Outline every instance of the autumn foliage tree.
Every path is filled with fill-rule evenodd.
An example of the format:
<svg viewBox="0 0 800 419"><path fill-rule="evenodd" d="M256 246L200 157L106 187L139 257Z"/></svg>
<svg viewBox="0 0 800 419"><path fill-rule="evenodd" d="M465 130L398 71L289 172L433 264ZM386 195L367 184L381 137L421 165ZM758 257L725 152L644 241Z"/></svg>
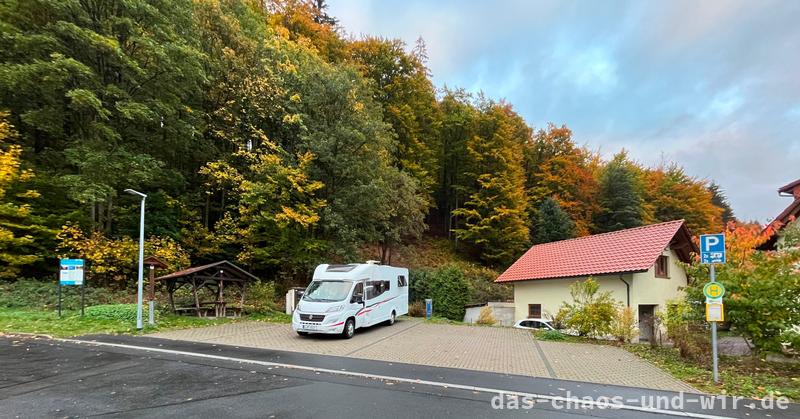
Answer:
<svg viewBox="0 0 800 419"><path fill-rule="evenodd" d="M472 246L482 260L490 264L509 265L523 250L528 241L527 200L524 185L525 180L522 165L522 144L531 133L520 117L513 112L507 104L487 102L482 105L482 112L478 123L476 135L468 141L470 176L476 180L463 208L454 209L453 214L464 218L464 226L456 230L457 237Z"/></svg>
<svg viewBox="0 0 800 419"><path fill-rule="evenodd" d="M576 146L572 138L572 131L565 126L557 127L551 123L546 130L539 130L525 146L525 165L527 178L526 185L530 201L531 219L536 222L538 209L546 199L553 199L570 217L575 225L575 234L579 236L588 235L594 229L593 218L599 210L598 197L599 186L595 174L599 161L593 154L584 148Z"/></svg>
<svg viewBox="0 0 800 419"><path fill-rule="evenodd" d="M59 238L84 249L108 246L107 254L97 254L98 266L127 263L129 242L138 232L138 201L120 192L129 187L148 193L146 235L175 242L194 263L236 258L264 279L287 278L302 284L316 262L350 262L365 251L388 263L395 247L412 242L424 232L449 238L455 248L485 265L503 266L518 258L530 242L566 237L570 221L577 236L681 217L696 231L709 231L732 217L720 187L692 177L671 163L649 169L622 156L608 161L578 143L568 126L551 124L535 131L509 104L453 87L437 90L429 74L425 44L370 36L349 37L322 0L36 1L8 0L0 3L0 110L8 112L3 128L0 206L0 261L8 275L50 276L54 272L55 231L66 225ZM124 283L125 269L108 275L110 284Z"/></svg>
<svg viewBox="0 0 800 419"><path fill-rule="evenodd" d="M397 166L411 174L421 186L421 192L430 193L435 183L438 170L438 161L436 157L438 135L437 131L439 118L434 86L428 77L428 70L425 66L424 45L419 43L413 51L407 51L405 44L397 40L367 37L348 44L349 59L374 85L374 99L382 105L384 120L391 125L391 129L396 136L397 144L394 150L394 159Z"/></svg>
<svg viewBox="0 0 800 419"><path fill-rule="evenodd" d="M644 169L643 174L645 211L650 222L660 222L684 219L688 228L694 233L701 234L719 231L723 226L722 219L723 209L713 203L714 195L705 182L688 176L681 167L673 163L666 166L662 165L653 169Z"/></svg>
<svg viewBox="0 0 800 419"><path fill-rule="evenodd" d="M31 203L40 197L39 193L29 187L34 175L31 170L23 167L22 154L22 147L14 143L17 139L17 134L4 113L0 113L0 259L1 265L0 278L12 278L19 274L22 268L42 260L46 253L40 246L54 233L42 224L42 220L33 213Z"/></svg>
<svg viewBox="0 0 800 419"><path fill-rule="evenodd" d="M726 231L727 262L716 267L716 279L726 287L725 304L726 321L730 322L733 328L750 340L759 352L781 352L786 349L797 351L800 346L800 335L792 331L793 327L800 323L800 309L797 303L797 296L800 292L800 273L797 269L800 258L800 250L796 248L784 248L776 252L755 251L754 247L764 240L758 225L737 225L731 221ZM699 317L703 299L702 287L709 279L708 267L695 261L686 271L692 279L686 291L688 306L696 308L695 316Z"/></svg>

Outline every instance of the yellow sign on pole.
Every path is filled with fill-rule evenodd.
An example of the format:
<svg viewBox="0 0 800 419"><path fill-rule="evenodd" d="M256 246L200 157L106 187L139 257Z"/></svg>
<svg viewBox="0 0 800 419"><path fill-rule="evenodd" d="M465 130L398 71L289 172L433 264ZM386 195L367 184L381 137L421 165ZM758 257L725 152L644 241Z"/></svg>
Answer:
<svg viewBox="0 0 800 419"><path fill-rule="evenodd" d="M722 303L706 303L706 320L710 322L724 322L724 309Z"/></svg>
<svg viewBox="0 0 800 419"><path fill-rule="evenodd" d="M703 290L704 294L707 298L714 299L722 298L725 293L725 288L721 283L717 282L710 282L704 285Z"/></svg>

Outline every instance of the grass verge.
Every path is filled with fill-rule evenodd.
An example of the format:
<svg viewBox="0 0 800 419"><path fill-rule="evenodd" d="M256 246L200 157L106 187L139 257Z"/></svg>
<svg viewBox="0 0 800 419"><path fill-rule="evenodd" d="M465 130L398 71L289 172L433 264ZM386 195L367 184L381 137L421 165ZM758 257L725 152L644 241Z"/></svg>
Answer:
<svg viewBox="0 0 800 419"><path fill-rule="evenodd" d="M722 394L760 399L771 396L785 396L795 402L800 401L800 364L788 364L767 362L756 357L720 357L719 364L720 384L714 384L710 365L699 365L691 361L681 358L677 349L664 347L652 347L648 345L631 344L623 346L629 351L654 364L701 391L713 394Z"/></svg>
<svg viewBox="0 0 800 419"><path fill-rule="evenodd" d="M290 316L279 312L249 315L239 319L226 319L202 318L169 314L159 314L156 326L148 326L146 317L144 328L140 331L136 329L135 322L116 319L106 319L81 317L79 311L64 311L61 318L54 311L43 311L0 308L0 333L27 333L47 335L55 337L70 337L91 334L144 334L159 331L210 326L244 320L251 320L286 323L292 321Z"/></svg>

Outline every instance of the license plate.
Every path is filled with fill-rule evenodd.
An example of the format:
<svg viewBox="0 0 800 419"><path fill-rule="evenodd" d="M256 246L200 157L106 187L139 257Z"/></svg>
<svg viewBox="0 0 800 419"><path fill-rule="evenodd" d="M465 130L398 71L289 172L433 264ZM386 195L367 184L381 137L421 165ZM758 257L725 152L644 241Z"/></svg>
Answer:
<svg viewBox="0 0 800 419"><path fill-rule="evenodd" d="M311 330L315 331L318 330L318 326L316 325L306 324L302 324L301 327L305 330Z"/></svg>

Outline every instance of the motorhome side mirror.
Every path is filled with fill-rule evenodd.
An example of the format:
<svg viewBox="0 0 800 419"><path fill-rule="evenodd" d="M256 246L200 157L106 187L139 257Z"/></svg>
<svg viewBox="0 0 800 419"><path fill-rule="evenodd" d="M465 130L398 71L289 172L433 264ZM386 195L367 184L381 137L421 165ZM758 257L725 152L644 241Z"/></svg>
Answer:
<svg viewBox="0 0 800 419"><path fill-rule="evenodd" d="M351 299L351 303L359 304L363 304L364 303L363 296L359 295L354 295Z"/></svg>

